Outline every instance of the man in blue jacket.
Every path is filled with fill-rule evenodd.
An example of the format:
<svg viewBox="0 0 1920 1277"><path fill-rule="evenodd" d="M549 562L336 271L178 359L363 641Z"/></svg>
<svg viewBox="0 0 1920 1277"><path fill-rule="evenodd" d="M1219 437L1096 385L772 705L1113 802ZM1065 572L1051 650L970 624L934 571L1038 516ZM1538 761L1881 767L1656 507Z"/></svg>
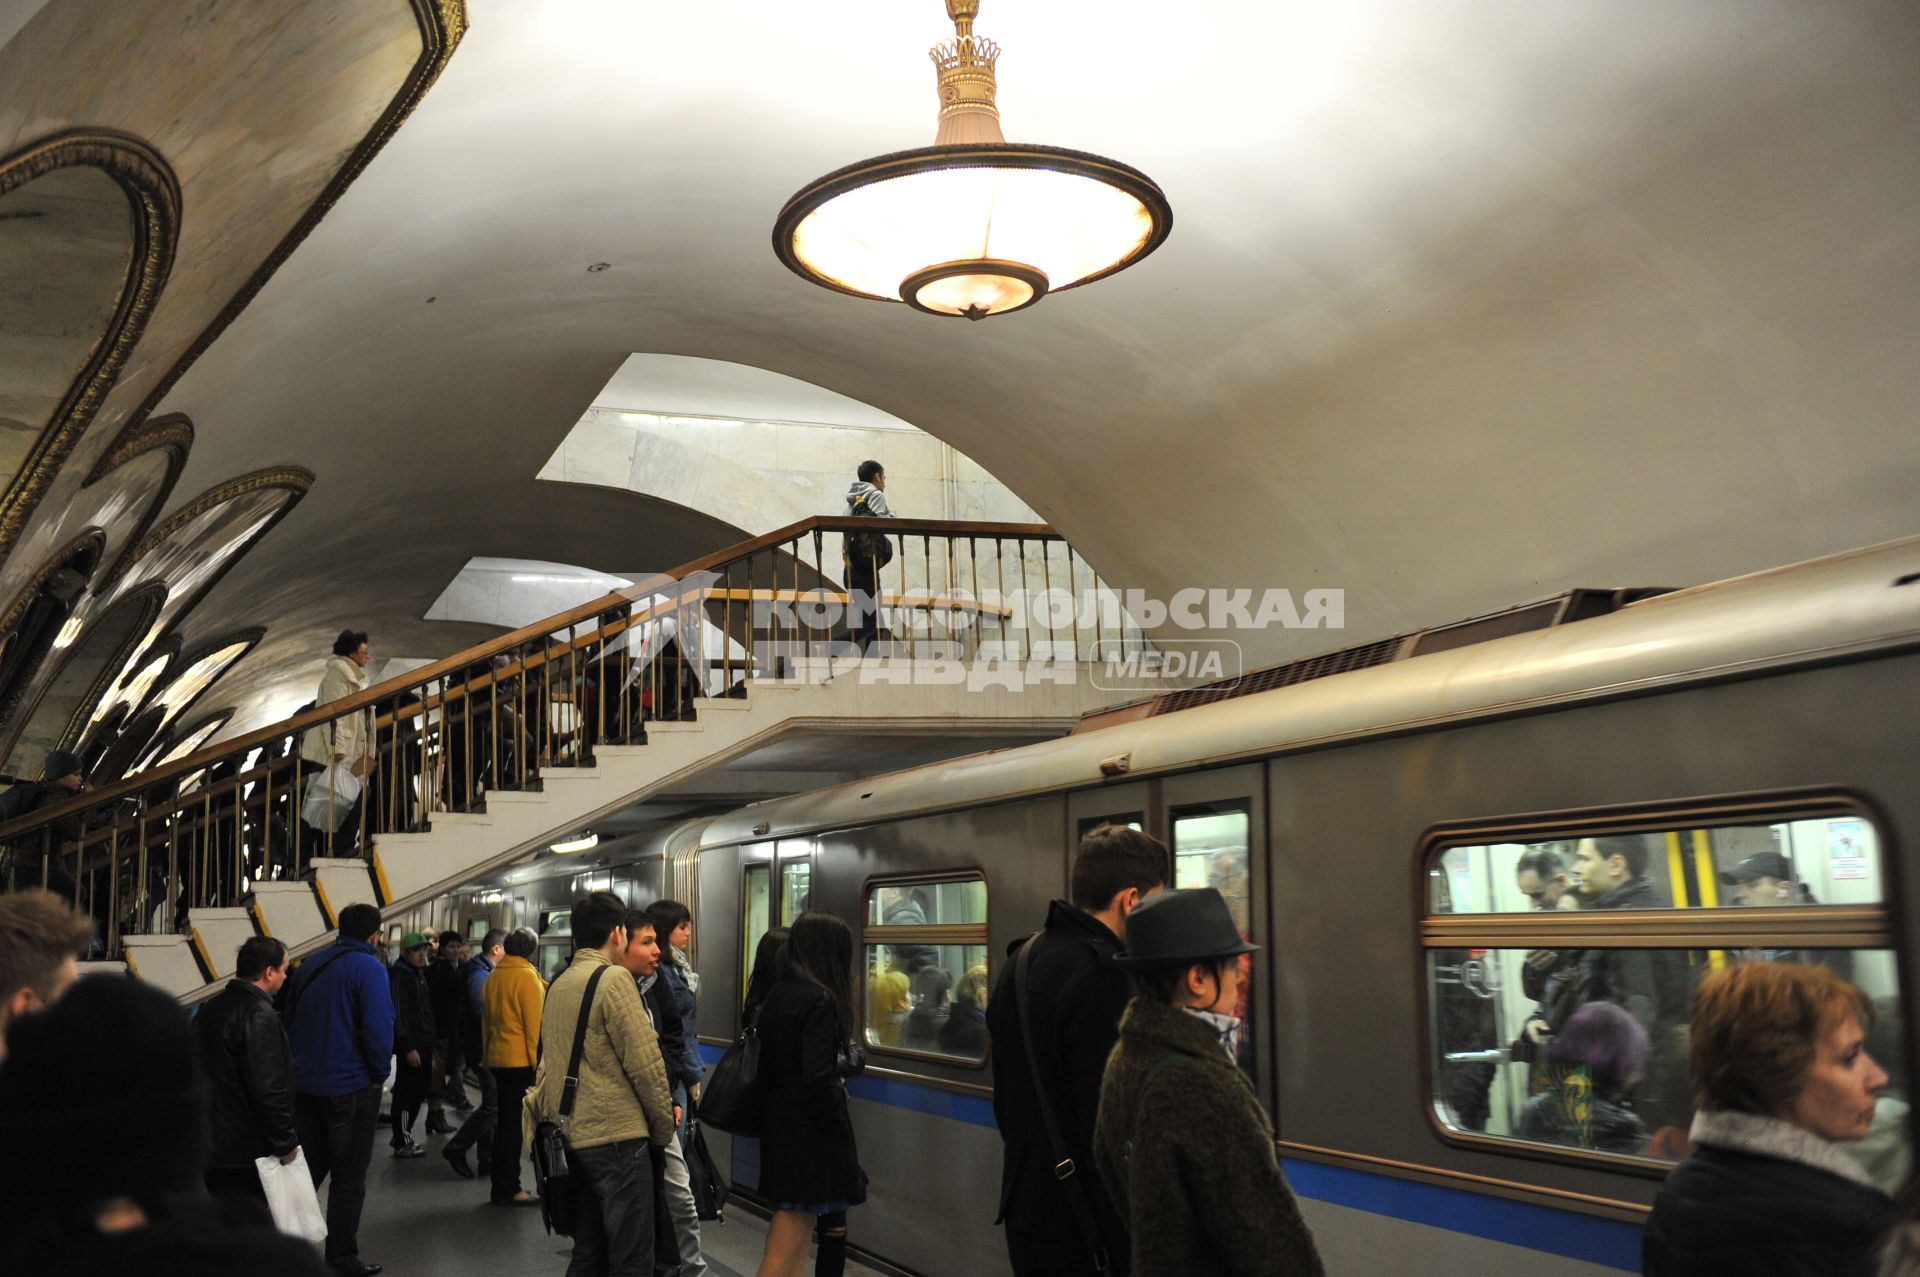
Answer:
<svg viewBox="0 0 1920 1277"><path fill-rule="evenodd" d="M380 911L370 904L353 904L340 911L338 942L306 960L294 981L287 1014L294 1062L296 1124L317 1186L332 1174L325 1256L329 1264L348 1277L373 1277L382 1267L363 1261L358 1254L357 1229L363 1205L383 1084L392 1062L394 1018L388 971L372 941L380 928Z"/></svg>

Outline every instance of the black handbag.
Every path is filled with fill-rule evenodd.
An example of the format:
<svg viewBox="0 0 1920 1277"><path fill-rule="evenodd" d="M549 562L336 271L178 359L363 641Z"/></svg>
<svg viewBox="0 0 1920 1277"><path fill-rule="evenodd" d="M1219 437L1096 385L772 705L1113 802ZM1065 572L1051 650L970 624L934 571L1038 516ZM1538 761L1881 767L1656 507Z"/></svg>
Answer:
<svg viewBox="0 0 1920 1277"><path fill-rule="evenodd" d="M691 1189L698 1217L702 1221L724 1221L724 1208L730 1195L730 1188L714 1162L697 1119L688 1116L684 1149Z"/></svg>
<svg viewBox="0 0 1920 1277"><path fill-rule="evenodd" d="M608 968L598 967L589 978L580 1009L557 1117L536 1122L531 1152L544 1223L550 1235L572 1236L577 1225L570 1182L576 1173L564 1130L574 1108L590 1012L598 983ZM501 1113L499 1121L511 1120L512 1115Z"/></svg>
<svg viewBox="0 0 1920 1277"><path fill-rule="evenodd" d="M764 1118L764 1093L760 1075L761 1042L756 1026L750 1024L743 1028L739 1037L726 1051L703 1086L697 1109L699 1118L714 1128L741 1136L759 1136Z"/></svg>

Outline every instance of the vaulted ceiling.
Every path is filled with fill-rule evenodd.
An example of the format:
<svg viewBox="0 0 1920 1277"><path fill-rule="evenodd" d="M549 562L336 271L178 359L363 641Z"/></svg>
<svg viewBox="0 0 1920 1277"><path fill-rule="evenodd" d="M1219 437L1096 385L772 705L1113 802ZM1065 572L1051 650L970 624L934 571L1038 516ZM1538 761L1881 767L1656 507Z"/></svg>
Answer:
<svg viewBox="0 0 1920 1277"><path fill-rule="evenodd" d="M1 8L0 152L63 128L106 124L142 139L180 175L183 208L174 276L85 446L104 448L139 405L192 422L192 447L160 517L232 477L280 466L311 472L311 486L188 616L178 637L189 651L245 624L267 633L199 705L241 705L233 730L306 695L329 637L347 623L371 630L384 655L439 656L482 634L420 618L463 563L480 554L625 569L665 567L725 543L731 531L693 511L627 494L535 484L534 474L629 353L687 354L770 369L860 400L953 443L1053 521L1111 582L1165 595L1185 586L1344 588L1347 630L1243 635L1256 661L1326 649L1580 585L1693 583L1914 532L1920 473L1920 145L1920 9L1894 0L1717 0L1626 8L1600 0L1202 0L1086 6L986 0L978 28L1002 43L1000 103L1008 137L1107 153L1153 175L1174 205L1172 238L1138 268L1018 314L969 325L823 292L788 273L767 243L774 213L794 189L851 160L932 141L934 80L924 50L948 28L937 0L857 0L797 8L749 1L468 0L459 45L408 118L176 382L165 375L234 290L215 269L253 271L399 95L422 53L420 13L459 7L364 0L326 51L297 38L300 5L217 3L177 56L124 62L141 7L52 0ZM191 56L193 43L243 37L250 56ZM19 550L0 572L15 590L37 567ZM139 81L103 112L90 85ZM65 541L28 528L41 559Z"/></svg>

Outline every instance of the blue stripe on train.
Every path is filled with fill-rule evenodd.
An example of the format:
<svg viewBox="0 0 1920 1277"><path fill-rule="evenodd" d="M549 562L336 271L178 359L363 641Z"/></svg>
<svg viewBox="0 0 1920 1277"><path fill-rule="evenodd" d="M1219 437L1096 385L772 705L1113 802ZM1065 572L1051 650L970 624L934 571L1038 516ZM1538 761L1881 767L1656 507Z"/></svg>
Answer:
<svg viewBox="0 0 1920 1277"><path fill-rule="evenodd" d="M1640 1269L1641 1226L1584 1215L1554 1208L1338 1166L1287 1158L1282 1160L1288 1182L1299 1196L1632 1272Z"/></svg>
<svg viewBox="0 0 1920 1277"><path fill-rule="evenodd" d="M1631 1272L1639 1270L1641 1229L1638 1225L1349 1168L1289 1158L1282 1161L1290 1185L1302 1197ZM991 1128L995 1126L990 1099L949 1092L896 1079L865 1076L853 1080L850 1093L864 1101ZM720 1058L725 1048L701 1043L702 1060L710 1066ZM735 1148L750 1142L757 1166L757 1142L735 1140Z"/></svg>

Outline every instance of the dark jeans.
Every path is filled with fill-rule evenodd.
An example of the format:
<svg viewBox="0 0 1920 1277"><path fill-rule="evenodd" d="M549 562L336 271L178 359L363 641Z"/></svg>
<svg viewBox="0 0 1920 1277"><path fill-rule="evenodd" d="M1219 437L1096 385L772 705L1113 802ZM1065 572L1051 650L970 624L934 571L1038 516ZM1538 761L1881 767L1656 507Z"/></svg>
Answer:
<svg viewBox="0 0 1920 1277"><path fill-rule="evenodd" d="M858 652L865 653L878 641L878 600L877 571L871 558L858 559L848 563L846 577L849 594L849 631Z"/></svg>
<svg viewBox="0 0 1920 1277"><path fill-rule="evenodd" d="M494 1127L491 1164L491 1196L494 1201L508 1200L522 1190L520 1176L522 1155L521 1116L524 1096L533 1082L534 1068L491 1068L491 1072L497 1092L497 1113Z"/></svg>
<svg viewBox="0 0 1920 1277"><path fill-rule="evenodd" d="M404 1051L396 1054L394 1061L395 1069L392 1096L392 1131L390 1143L396 1150L410 1137L421 1107L429 1094L432 1064L430 1048L417 1052L421 1062L417 1065L408 1065Z"/></svg>
<svg viewBox="0 0 1920 1277"><path fill-rule="evenodd" d="M469 1148L478 1145L482 1172L486 1172L491 1165L498 1110L498 1091L493 1072L482 1067L479 1073L481 1084L481 1101L449 1140L443 1151L447 1153L463 1153Z"/></svg>
<svg viewBox="0 0 1920 1277"><path fill-rule="evenodd" d="M574 1194L575 1221L574 1244L566 1277L653 1277L655 1252L653 1174L649 1143L641 1138L574 1151L570 1191Z"/></svg>
<svg viewBox="0 0 1920 1277"><path fill-rule="evenodd" d="M331 1175L332 1183L328 1198L325 1258L332 1265L348 1265L358 1262L357 1230L366 1194L366 1177L371 1160L382 1087L378 1082L360 1091L339 1096L296 1095L296 1125L316 1188Z"/></svg>

